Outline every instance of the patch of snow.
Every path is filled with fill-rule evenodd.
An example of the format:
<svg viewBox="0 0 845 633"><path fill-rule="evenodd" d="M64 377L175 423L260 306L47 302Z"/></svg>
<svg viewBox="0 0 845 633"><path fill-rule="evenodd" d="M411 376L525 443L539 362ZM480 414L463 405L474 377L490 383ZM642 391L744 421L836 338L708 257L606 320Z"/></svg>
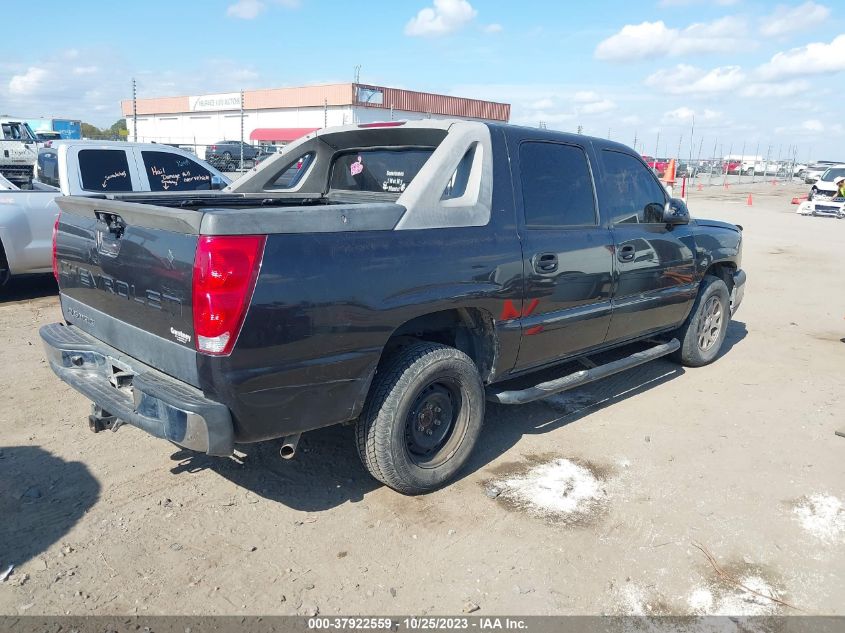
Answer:
<svg viewBox="0 0 845 633"><path fill-rule="evenodd" d="M646 597L642 589L638 586L632 583L627 583L621 593L622 608L625 615L636 616L643 616L649 614L650 609L646 603Z"/></svg>
<svg viewBox="0 0 845 633"><path fill-rule="evenodd" d="M831 495L815 494L803 499L794 509L794 513L804 529L818 539L830 542L840 540L845 534L845 506L842 501Z"/></svg>
<svg viewBox="0 0 845 633"><path fill-rule="evenodd" d="M734 586L727 587L722 590L703 588L697 588L688 596L688 605L692 613L696 615L742 616L755 616L772 615L778 612L779 604L763 596L779 597L776 592L761 576L749 575L738 579L744 587Z"/></svg>
<svg viewBox="0 0 845 633"><path fill-rule="evenodd" d="M547 463L535 466L525 474L501 480L494 484L500 496L540 516L563 518L575 518L585 515L606 499L607 495L603 487L603 482L586 468L568 459L560 458Z"/></svg>
<svg viewBox="0 0 845 633"><path fill-rule="evenodd" d="M698 588L691 593L688 599L688 604L692 612L698 614L708 614L712 612L714 607L714 598L712 592L706 588Z"/></svg>

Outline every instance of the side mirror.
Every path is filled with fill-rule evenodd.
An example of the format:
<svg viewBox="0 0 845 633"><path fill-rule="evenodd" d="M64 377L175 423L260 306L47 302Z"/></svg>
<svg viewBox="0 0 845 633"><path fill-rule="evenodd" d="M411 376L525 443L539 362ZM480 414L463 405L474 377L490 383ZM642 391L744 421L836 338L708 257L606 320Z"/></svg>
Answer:
<svg viewBox="0 0 845 633"><path fill-rule="evenodd" d="M212 175L211 182L211 190L221 190L230 184L226 182L226 180L216 175Z"/></svg>
<svg viewBox="0 0 845 633"><path fill-rule="evenodd" d="M678 198L671 198L666 204L663 214L663 220L666 224L673 225L689 224L690 218L688 209L684 201Z"/></svg>

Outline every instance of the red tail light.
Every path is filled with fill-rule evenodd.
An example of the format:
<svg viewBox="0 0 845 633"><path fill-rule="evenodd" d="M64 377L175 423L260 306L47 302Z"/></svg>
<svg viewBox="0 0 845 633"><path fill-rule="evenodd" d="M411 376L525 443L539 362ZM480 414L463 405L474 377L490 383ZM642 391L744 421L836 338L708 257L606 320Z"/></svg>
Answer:
<svg viewBox="0 0 845 633"><path fill-rule="evenodd" d="M200 236L195 257L193 273L193 319L197 351L211 355L225 355L230 354L240 332L257 280L266 237L251 236Z"/></svg>
<svg viewBox="0 0 845 633"><path fill-rule="evenodd" d="M57 237L60 215L57 213L52 233L52 268L54 276L57 282L59 281L59 268L57 256Z"/></svg>

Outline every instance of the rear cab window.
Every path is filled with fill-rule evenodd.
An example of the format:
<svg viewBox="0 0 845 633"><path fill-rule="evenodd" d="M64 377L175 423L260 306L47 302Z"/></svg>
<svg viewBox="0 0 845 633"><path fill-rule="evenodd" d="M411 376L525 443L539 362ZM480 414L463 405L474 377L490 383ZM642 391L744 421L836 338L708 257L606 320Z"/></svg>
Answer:
<svg viewBox="0 0 845 633"><path fill-rule="evenodd" d="M332 167L329 185L330 190L344 192L388 194L397 197L404 192L434 152L434 148L407 148L385 149L379 148L345 152L335 158Z"/></svg>
<svg viewBox="0 0 845 633"><path fill-rule="evenodd" d="M132 192L133 188L126 150L94 149L83 149L78 152L79 167L83 190L94 192Z"/></svg>
<svg viewBox="0 0 845 633"><path fill-rule="evenodd" d="M152 192L171 191L187 191L210 190L212 186L212 173L191 159L181 155L169 152L151 151L141 151L142 159Z"/></svg>
<svg viewBox="0 0 845 633"><path fill-rule="evenodd" d="M528 228L554 228L598 225L592 176L585 151L578 146L542 141L529 141L521 144L519 151L520 173L525 221Z"/></svg>

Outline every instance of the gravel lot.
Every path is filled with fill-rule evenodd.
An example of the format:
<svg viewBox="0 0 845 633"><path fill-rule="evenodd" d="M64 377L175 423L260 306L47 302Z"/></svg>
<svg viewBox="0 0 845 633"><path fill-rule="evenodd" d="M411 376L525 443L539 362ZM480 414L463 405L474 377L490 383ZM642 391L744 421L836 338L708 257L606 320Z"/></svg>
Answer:
<svg viewBox="0 0 845 633"><path fill-rule="evenodd" d="M845 614L845 439L833 434L845 425L842 375L845 368L845 282L841 273L845 222L797 216L788 201L807 187L758 184L691 192L691 213L743 224L748 281L746 299L730 329L723 357L709 367L688 371L664 360L544 402L513 408L490 405L481 446L457 483L436 493L414 498L400 496L369 478L357 460L350 428L335 428L304 435L296 460L281 461L274 443L246 447L239 460L210 459L185 452L130 427L94 435L87 430L88 403L53 376L44 360L36 328L60 317L51 279L18 280L0 298L0 394L0 575L12 563L15 571L0 587L0 614L392 614L457 613L479 606L478 614L787 614L796 613Z"/></svg>

